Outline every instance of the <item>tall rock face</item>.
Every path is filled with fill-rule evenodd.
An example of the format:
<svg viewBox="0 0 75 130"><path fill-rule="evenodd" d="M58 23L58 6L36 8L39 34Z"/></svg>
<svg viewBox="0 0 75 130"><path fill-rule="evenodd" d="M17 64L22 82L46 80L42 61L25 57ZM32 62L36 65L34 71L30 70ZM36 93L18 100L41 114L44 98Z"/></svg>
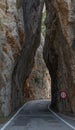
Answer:
<svg viewBox="0 0 75 130"><path fill-rule="evenodd" d="M46 6L46 11L47 15L46 20L46 38L44 48L44 58L50 73L52 82L52 98L51 107L56 110L57 109L60 111L65 112L69 111L70 112L74 112L75 114L75 103L74 105L75 99L75 12L75 1L63 0L45 0ZM60 91L66 91L67 95L67 97L65 100L61 99L60 95Z"/></svg>
<svg viewBox="0 0 75 130"><path fill-rule="evenodd" d="M32 70L27 80L26 81L24 88L24 96L25 100L32 100L30 99L34 100L45 99L49 99L50 101L51 97L51 81L49 73L43 58L43 54L44 38L42 34L41 35L41 43L39 47L36 52L34 63L33 69Z"/></svg>
<svg viewBox="0 0 75 130"><path fill-rule="evenodd" d="M12 106L12 103L11 105L13 98L11 96L13 92L14 94L15 99L16 97L16 89L14 85L14 91L12 91L12 77L15 65L16 65L17 58L18 58L24 42L24 31L23 27L24 29L23 18L23 12L21 8L17 10L16 7L16 3L12 0L8 0L6 3L4 0L0 0L0 117L7 116L9 115L12 109L11 110ZM19 100L19 98L17 98L17 103Z"/></svg>
<svg viewBox="0 0 75 130"><path fill-rule="evenodd" d="M9 115L11 111L19 107L23 103L24 89L25 82L31 72L32 69L34 64L34 60L35 54L38 55L39 53L39 49L37 54L36 51L40 44L41 28L42 13L44 2L44 0L0 0L0 117L3 116L7 116ZM52 82L51 80L52 88L51 87L52 96L51 94L52 99L51 106L54 110L58 110L62 112L67 112L65 111L74 112L75 114L75 1L73 0L45 0L47 17L46 20L46 36L43 54L44 54L44 58L50 74ZM65 100L61 99L60 95L60 91L66 91L67 95L67 97ZM39 82L39 78L35 78L35 82Z"/></svg>
<svg viewBox="0 0 75 130"><path fill-rule="evenodd" d="M9 115L11 111L13 111L17 108L22 105L23 101L24 88L24 84L32 69L34 62L34 57L37 49L40 43L41 25L42 12L44 1L42 0L18 0L5 0L7 1L1 0L0 3L0 46L0 116L7 116Z"/></svg>
<svg viewBox="0 0 75 130"><path fill-rule="evenodd" d="M30 73L32 69L34 63L34 59L35 55L37 49L40 44L41 27L42 12L44 3L44 0L30 0L32 1L28 0L23 0L23 15L24 23L25 37L25 41L23 45L23 48L18 59L13 73L13 77L12 81L13 81L12 89L14 89L14 85L17 89L16 89L17 91L16 98L15 100L14 93L12 93L13 100L12 105L12 109L14 110L16 106L17 100L17 98L21 99L19 100L19 104L22 104L23 102L24 85L24 84Z"/></svg>

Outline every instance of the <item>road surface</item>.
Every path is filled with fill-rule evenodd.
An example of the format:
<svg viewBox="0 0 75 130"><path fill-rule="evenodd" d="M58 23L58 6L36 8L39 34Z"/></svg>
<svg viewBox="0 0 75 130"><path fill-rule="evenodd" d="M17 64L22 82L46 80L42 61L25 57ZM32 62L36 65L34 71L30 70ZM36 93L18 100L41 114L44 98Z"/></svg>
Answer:
<svg viewBox="0 0 75 130"><path fill-rule="evenodd" d="M31 101L25 104L24 106L18 113L13 120L10 120L8 124L9 125L7 125L3 128L0 130L73 130L74 126L73 128L66 124L58 118L50 111L49 112L48 106L50 103L50 101L45 101L47 100L41 101L43 100L39 100L35 101Z"/></svg>

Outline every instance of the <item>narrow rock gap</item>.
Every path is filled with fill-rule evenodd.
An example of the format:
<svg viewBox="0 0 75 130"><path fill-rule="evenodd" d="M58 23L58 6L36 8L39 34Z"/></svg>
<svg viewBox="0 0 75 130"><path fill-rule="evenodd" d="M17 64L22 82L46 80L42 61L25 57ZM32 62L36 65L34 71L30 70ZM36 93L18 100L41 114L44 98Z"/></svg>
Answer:
<svg viewBox="0 0 75 130"><path fill-rule="evenodd" d="M40 45L36 51L36 54L34 60L34 65L30 75L29 76L25 83L24 88L24 98L25 102L27 99L27 101L29 100L33 100L37 99L35 100L42 99L49 99L51 102L51 78L49 74L49 72L46 66L45 62L43 58L43 49L45 41L46 26L45 25L46 14L46 10L45 3L43 9L42 13L42 17L41 32L41 40Z"/></svg>
<svg viewBox="0 0 75 130"><path fill-rule="evenodd" d="M34 82L32 88L35 86L34 83L38 86L37 88L41 89L40 84L40 79L41 79L38 75L34 76L34 67L37 71L37 67L34 63L34 56L36 62L38 58L35 57L35 55L40 57L40 50L42 50L42 43L40 46L40 36L42 40L43 39L41 35L42 9L43 11L44 0L0 0L0 116L3 117L7 117L13 111L17 109L23 105L24 101L24 95L26 99L26 95L24 93L26 84L31 85L31 81L32 82ZM75 40L75 2L73 1L68 2L68 0L65 1L61 0L45 0L46 8L46 13L43 15L46 15L46 22L45 20L46 28L45 30L45 26L42 26L42 32L45 37L45 42L43 52L41 57L43 57L47 67L49 71L49 73L51 77L51 107L55 109L56 110L57 109L61 112L75 113L75 58L75 50L74 46ZM61 90L65 91L68 97L64 100L61 98L60 93ZM30 86L29 90L32 95L30 98L34 99L35 96L30 89L32 87ZM29 77L33 79L29 81L27 80L31 72L33 76ZM42 89L44 86L44 82L46 83L43 79L41 82ZM43 77L45 73L41 73L41 77ZM43 69L40 69L40 71L44 72ZM42 68L40 63L39 64L40 68ZM42 95L39 95L40 99ZM38 99L38 94L37 93L37 97ZM45 31L46 29L46 33L45 35ZM27 96L29 97L29 93ZM32 70L33 67L33 72Z"/></svg>

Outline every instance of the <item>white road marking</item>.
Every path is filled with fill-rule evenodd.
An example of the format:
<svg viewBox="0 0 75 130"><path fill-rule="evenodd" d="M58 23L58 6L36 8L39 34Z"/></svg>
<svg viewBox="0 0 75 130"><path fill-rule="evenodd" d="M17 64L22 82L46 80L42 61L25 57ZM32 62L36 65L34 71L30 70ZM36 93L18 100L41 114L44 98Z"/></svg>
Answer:
<svg viewBox="0 0 75 130"><path fill-rule="evenodd" d="M27 104L30 102L34 102L32 101L30 101L26 103L17 111L17 113L6 123L0 130L5 130L5 129L14 119L18 114L25 106ZM49 101L47 100L43 100L44 101ZM39 100L37 100L35 101L40 101ZM40 99L41 103L42 101L42 100L41 101Z"/></svg>
<svg viewBox="0 0 75 130"><path fill-rule="evenodd" d="M7 123L3 126L0 130L5 130L5 129L14 119L18 114L25 106L28 102L24 104L17 112Z"/></svg>
<svg viewBox="0 0 75 130"><path fill-rule="evenodd" d="M62 118L53 111L50 109L49 104L48 106L49 112L50 110L53 114L54 115L63 122L68 126L74 130L75 130L75 127L73 126Z"/></svg>
<svg viewBox="0 0 75 130"><path fill-rule="evenodd" d="M24 104L17 112L7 123L3 126L0 130L5 130L5 129L14 119L18 114L25 106L27 103L28 105L28 102ZM49 104L48 107L49 111L50 111L59 119L63 122L68 126L74 130L75 130L75 127L70 124L62 118L59 116L53 111L49 108Z"/></svg>

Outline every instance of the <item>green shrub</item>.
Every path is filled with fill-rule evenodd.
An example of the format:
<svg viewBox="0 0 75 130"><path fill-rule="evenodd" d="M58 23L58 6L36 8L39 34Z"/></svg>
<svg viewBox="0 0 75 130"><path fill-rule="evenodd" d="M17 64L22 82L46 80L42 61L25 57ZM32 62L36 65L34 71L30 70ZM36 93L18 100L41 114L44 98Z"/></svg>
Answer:
<svg viewBox="0 0 75 130"><path fill-rule="evenodd" d="M35 83L38 83L39 85L40 81L40 77L36 76L34 79Z"/></svg>

